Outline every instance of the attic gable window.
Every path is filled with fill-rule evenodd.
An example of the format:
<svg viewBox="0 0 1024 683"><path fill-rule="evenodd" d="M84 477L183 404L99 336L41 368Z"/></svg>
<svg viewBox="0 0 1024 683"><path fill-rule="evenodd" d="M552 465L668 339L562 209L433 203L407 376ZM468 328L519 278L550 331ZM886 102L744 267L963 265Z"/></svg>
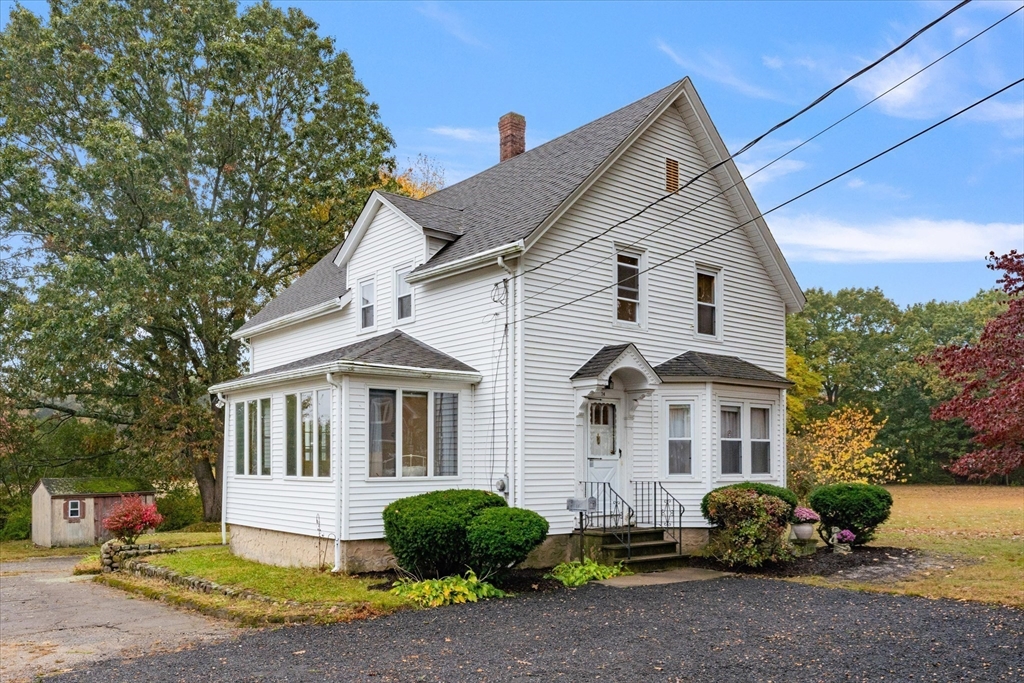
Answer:
<svg viewBox="0 0 1024 683"><path fill-rule="evenodd" d="M375 284L373 279L368 279L359 283L360 309L360 328L363 330L370 330L374 328L375 324Z"/></svg>
<svg viewBox="0 0 1024 683"><path fill-rule="evenodd" d="M666 192L674 193L679 190L679 165L677 160L670 158L666 158Z"/></svg>

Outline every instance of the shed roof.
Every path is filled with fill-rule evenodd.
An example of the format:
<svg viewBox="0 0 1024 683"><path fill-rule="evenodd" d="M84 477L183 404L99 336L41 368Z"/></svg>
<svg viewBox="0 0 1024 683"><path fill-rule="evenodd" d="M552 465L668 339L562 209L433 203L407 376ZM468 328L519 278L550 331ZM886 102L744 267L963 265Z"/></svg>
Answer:
<svg viewBox="0 0 1024 683"><path fill-rule="evenodd" d="M52 495L95 495L129 493L146 493L153 492L153 487L147 483L140 480L125 478L77 477L73 478L42 478L39 483Z"/></svg>
<svg viewBox="0 0 1024 683"><path fill-rule="evenodd" d="M701 377L734 379L792 385L793 383L784 377L771 372L738 357L693 351L688 351L655 367L655 371L664 379L675 377Z"/></svg>

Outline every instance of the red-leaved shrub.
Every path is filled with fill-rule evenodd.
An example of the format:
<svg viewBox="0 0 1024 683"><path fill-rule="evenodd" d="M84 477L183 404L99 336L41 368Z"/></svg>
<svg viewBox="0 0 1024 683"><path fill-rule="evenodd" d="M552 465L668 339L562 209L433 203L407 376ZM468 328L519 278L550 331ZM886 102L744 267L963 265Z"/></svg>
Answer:
<svg viewBox="0 0 1024 683"><path fill-rule="evenodd" d="M149 530L154 529L163 521L163 517L158 513L156 504L145 504L139 495L132 495L126 497L122 497L120 503L114 506L110 513L103 522L104 527L125 544L133 544L139 536Z"/></svg>

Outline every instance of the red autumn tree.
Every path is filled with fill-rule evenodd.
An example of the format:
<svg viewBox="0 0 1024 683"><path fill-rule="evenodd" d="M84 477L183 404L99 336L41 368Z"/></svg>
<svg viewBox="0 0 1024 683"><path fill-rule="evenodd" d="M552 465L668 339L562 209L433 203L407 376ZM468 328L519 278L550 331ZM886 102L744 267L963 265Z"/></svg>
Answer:
<svg viewBox="0 0 1024 683"><path fill-rule="evenodd" d="M974 440L981 448L960 458L948 468L954 474L976 480L1008 475L1024 465L1024 254L1013 250L1003 256L989 255L989 269L1004 271L998 282L1009 296L1008 307L1003 313L989 321L976 344L965 346L949 346L938 349L932 356L942 376L960 385L961 392L932 411L935 419L962 418L975 432Z"/></svg>

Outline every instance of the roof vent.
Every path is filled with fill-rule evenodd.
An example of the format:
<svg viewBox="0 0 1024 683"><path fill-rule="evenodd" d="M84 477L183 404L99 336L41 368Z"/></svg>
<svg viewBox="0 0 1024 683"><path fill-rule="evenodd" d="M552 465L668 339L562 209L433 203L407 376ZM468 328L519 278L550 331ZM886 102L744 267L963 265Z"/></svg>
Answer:
<svg viewBox="0 0 1024 683"><path fill-rule="evenodd" d="M666 192L674 193L679 190L679 165L677 160L670 158L666 158Z"/></svg>
<svg viewBox="0 0 1024 683"><path fill-rule="evenodd" d="M500 118L498 124L500 139L500 161L503 162L524 152L526 143L525 136L526 122L523 116L513 112L509 112Z"/></svg>

